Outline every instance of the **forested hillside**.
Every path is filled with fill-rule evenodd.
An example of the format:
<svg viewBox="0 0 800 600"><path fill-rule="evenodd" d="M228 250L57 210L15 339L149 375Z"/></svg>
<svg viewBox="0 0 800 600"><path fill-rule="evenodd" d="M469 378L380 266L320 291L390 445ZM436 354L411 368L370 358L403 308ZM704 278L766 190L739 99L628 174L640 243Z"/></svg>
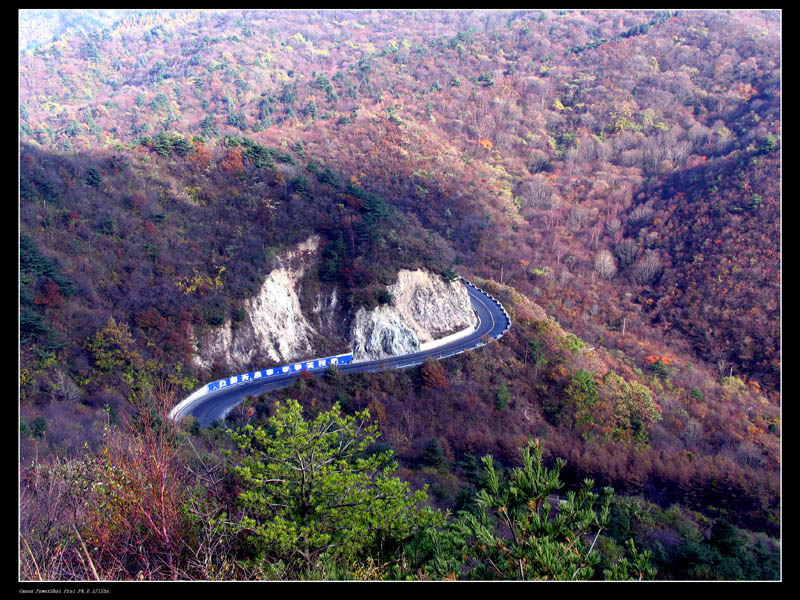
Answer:
<svg viewBox="0 0 800 600"><path fill-rule="evenodd" d="M775 579L779 570L781 431L781 12L595 10L577 11L96 11L20 13L20 427L22 578L92 578L91 560L109 578L386 578L624 576L676 579ZM276 435L277 402L288 398L302 406L309 421L339 406L346 420L367 410L381 437L367 436L370 457L391 449L403 484L428 493L420 503L479 516L481 491L501 495L475 461L488 453L507 470L522 464L529 439L539 438L545 462L566 459L559 476L576 491L587 477L618 492L594 549L579 559L554 546L564 571L477 568L486 557L452 563L468 520L446 533L433 513L397 506L426 535L386 530L373 546L327 553L315 530L317 549L297 564L277 542L286 532L246 520L267 518L248 489L253 470L235 470L220 450L255 452L249 441L224 432L251 423ZM405 371L345 377L333 372L248 401L225 422L203 431L190 421L166 433L154 402L175 403L205 382L230 374L225 363L201 370L191 362L197 335L230 320L235 324L281 252L314 234L323 240L318 265L303 279L303 299L322 287L339 289L348 310L380 305L399 268L424 268L451 279L456 272L492 291L506 306L514 324L502 340L476 352ZM97 482L110 486L111 461L121 476L146 488L157 479L174 493L170 502L137 510L135 499L106 517ZM156 471L144 471L134 458L147 447L167 452ZM66 513L95 516L62 531L51 525ZM145 530L141 548L121 548L131 531ZM222 514L241 521L236 532L222 526ZM602 521L570 524L589 535ZM144 517L157 513L170 522L160 528ZM179 535L193 540L189 549L172 544Z"/></svg>

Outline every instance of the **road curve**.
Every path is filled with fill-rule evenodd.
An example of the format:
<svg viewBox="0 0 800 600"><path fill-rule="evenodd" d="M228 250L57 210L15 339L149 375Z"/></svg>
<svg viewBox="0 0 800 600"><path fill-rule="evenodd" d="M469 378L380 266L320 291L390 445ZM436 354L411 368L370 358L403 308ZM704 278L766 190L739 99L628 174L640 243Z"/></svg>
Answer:
<svg viewBox="0 0 800 600"><path fill-rule="evenodd" d="M443 345L425 351L373 361L353 362L338 366L338 371L343 374L370 372L411 367L422 363L429 358L440 359L455 355L485 345L489 339L499 339L510 327L511 323L508 315L500 302L464 279L465 286L470 296L473 309L479 321L477 328L471 334ZM211 425L216 419L222 419L248 396L257 396L263 392L287 387L301 373L293 372L284 375L274 376L267 380L256 380L244 382L204 394L189 402L183 402L173 410L172 419L179 421L191 414L204 427ZM324 371L313 373L318 376Z"/></svg>

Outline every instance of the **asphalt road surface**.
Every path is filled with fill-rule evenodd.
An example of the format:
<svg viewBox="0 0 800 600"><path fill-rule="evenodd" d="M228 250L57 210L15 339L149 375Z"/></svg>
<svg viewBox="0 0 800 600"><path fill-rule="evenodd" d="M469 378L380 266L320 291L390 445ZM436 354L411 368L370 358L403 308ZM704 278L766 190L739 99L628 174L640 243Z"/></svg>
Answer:
<svg viewBox="0 0 800 600"><path fill-rule="evenodd" d="M510 328L510 319L500 303L468 282L465 285L471 298L472 306L479 320L478 328L469 335L429 350L380 360L348 363L337 367L341 374L372 372L390 369L408 368L422 363L429 358L440 359L482 346L491 339L498 339ZM289 385L301 372L294 372L283 375L271 377L265 381L260 379L241 383L214 391L198 398L181 409L173 418L180 421L190 414L204 427L211 425L215 420L222 419L248 396L257 396L265 391L280 389ZM325 370L314 372L315 376L321 375Z"/></svg>

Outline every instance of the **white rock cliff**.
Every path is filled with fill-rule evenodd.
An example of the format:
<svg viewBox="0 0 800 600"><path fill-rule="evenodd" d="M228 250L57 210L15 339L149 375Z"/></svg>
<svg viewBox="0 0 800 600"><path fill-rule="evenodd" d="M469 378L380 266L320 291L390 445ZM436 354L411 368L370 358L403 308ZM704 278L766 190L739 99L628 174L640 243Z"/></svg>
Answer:
<svg viewBox="0 0 800 600"><path fill-rule="evenodd" d="M325 340L339 347L352 349L355 361L379 359L419 351L421 344L426 344L455 332L474 328L477 322L466 288L459 282L447 282L439 276L423 270L399 270L397 282L388 287L393 302L370 310L360 309L353 315L344 315L340 309L336 290L318 293L313 303L312 315L303 315L299 294L303 275L317 258L320 242L316 235L277 257L277 267L268 274L258 294L245 303L246 318L234 326L230 320L202 335L196 342L195 365L206 370L216 362L236 372L264 366L258 362L270 361L281 364L321 356L321 341Z"/></svg>
<svg viewBox="0 0 800 600"><path fill-rule="evenodd" d="M361 309L355 314L349 335L355 360L372 360L420 351L420 345L476 325L476 320L467 291L461 282L446 282L441 277L422 270L413 271L399 270L397 282L388 288L393 298L392 304L381 306L369 311Z"/></svg>
<svg viewBox="0 0 800 600"><path fill-rule="evenodd" d="M313 354L313 340L316 333L302 313L298 291L303 274L319 248L319 238L315 236L296 246L277 259L279 266L268 274L258 294L245 303L245 319L235 327L230 318L221 326L210 331L196 342L195 364L201 368L210 368L214 362L218 362L234 370L247 368L255 360L260 359L283 363Z"/></svg>

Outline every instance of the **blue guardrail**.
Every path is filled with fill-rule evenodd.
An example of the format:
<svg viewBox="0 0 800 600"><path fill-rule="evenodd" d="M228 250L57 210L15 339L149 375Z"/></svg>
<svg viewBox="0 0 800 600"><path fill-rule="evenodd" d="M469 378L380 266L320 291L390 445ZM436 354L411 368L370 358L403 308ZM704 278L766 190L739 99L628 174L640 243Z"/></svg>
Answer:
<svg viewBox="0 0 800 600"><path fill-rule="evenodd" d="M352 362L353 358L352 353L300 362L288 365L269 368L242 374L236 375L207 384L207 392L212 392L227 387L249 381L266 378L273 377L290 373L295 373L304 370L312 371L327 368L332 365L340 365Z"/></svg>

